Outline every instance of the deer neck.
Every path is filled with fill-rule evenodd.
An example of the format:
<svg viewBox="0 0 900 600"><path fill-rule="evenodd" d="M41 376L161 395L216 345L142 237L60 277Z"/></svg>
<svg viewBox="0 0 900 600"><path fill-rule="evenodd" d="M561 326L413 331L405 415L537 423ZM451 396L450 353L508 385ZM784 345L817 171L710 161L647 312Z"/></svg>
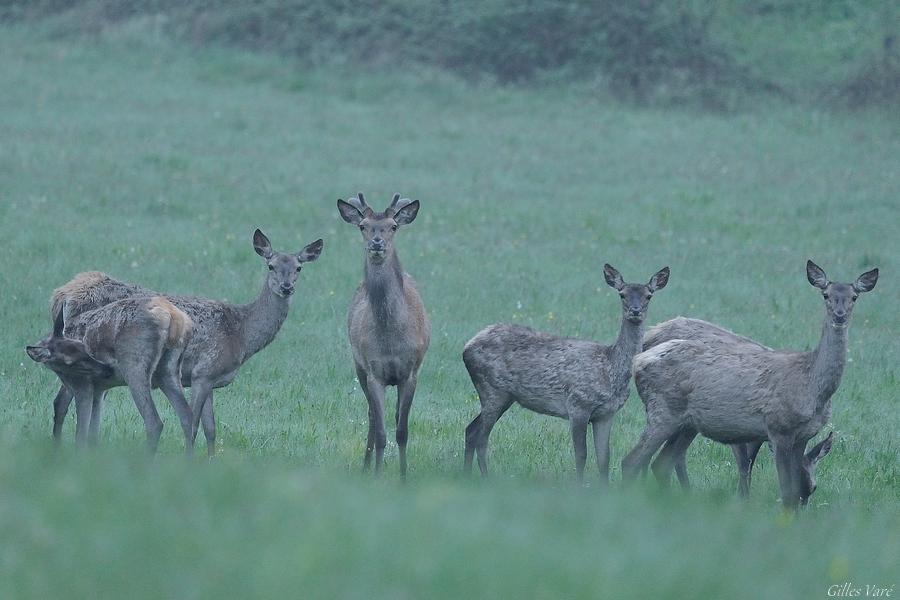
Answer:
<svg viewBox="0 0 900 600"><path fill-rule="evenodd" d="M819 345L813 352L810 378L811 378L812 389L819 406L828 401L840 384L846 360L848 342L847 327L841 328L834 328L826 314Z"/></svg>
<svg viewBox="0 0 900 600"><path fill-rule="evenodd" d="M367 257L365 267L364 285L367 297L373 312L376 330L394 330L397 324L406 313L406 300L403 288L403 271L395 251L392 251L382 262L375 262Z"/></svg>
<svg viewBox="0 0 900 600"><path fill-rule="evenodd" d="M276 336L287 316L290 304L290 297L285 298L277 295L269 288L268 281L264 281L262 290L257 298L249 304L243 306L243 321L241 329L241 335L242 363L267 346Z"/></svg>
<svg viewBox="0 0 900 600"><path fill-rule="evenodd" d="M611 371L613 380L630 379L633 357L641 351L643 335L643 323L635 324L628 320L623 313L619 334L610 352Z"/></svg>

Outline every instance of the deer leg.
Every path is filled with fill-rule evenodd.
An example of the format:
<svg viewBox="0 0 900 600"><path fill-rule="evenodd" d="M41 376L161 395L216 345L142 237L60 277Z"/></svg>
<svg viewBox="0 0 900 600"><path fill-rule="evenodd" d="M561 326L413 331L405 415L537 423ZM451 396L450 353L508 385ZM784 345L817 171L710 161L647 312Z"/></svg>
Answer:
<svg viewBox="0 0 900 600"><path fill-rule="evenodd" d="M148 448L151 453L155 453L157 449L163 426L153 401L151 394L151 390L149 378L141 378L136 381L132 380L128 381L128 386L136 406L144 422L147 440Z"/></svg>
<svg viewBox="0 0 900 600"><path fill-rule="evenodd" d="M99 435L101 416L101 411L102 403L106 395L106 391L98 388L93 388L91 417L89 425L88 440L91 445L96 445L99 440Z"/></svg>
<svg viewBox="0 0 900 600"><path fill-rule="evenodd" d="M686 466L686 453L698 433L695 429L688 427L681 430L676 434L668 439L652 465L652 470L660 485L669 486L673 468L683 489L690 489L690 483Z"/></svg>
<svg viewBox="0 0 900 600"><path fill-rule="evenodd" d="M671 472L674 466L674 457L677 452L676 447L682 434L680 431L665 442L656 457L652 462L652 470L659 484L664 487L669 487ZM646 475L646 467L643 468L642 477Z"/></svg>
<svg viewBox="0 0 900 600"><path fill-rule="evenodd" d="M490 434L494 426L499 419L513 403L512 399L503 398L498 394L492 394L491 398L497 398L497 401L491 402L482 395L482 400L484 404L482 409L480 426L476 448L479 466L482 476L486 477L488 474L488 442Z"/></svg>
<svg viewBox="0 0 900 600"><path fill-rule="evenodd" d="M661 423L648 423L637 444L622 461L623 481L633 480L642 469L644 469L661 445L678 431L677 425L671 425L667 426Z"/></svg>
<svg viewBox="0 0 900 600"><path fill-rule="evenodd" d="M370 429L369 436L373 442L375 454L375 476L380 475L383 470L383 458L386 445L386 434L384 420L384 408L385 386L374 379L367 379L365 388L369 409L369 425ZM367 447L367 455L366 466L371 458L371 450Z"/></svg>
<svg viewBox="0 0 900 600"><path fill-rule="evenodd" d="M67 387L65 383L61 383L60 388L53 402L54 415L53 430L53 437L57 443L60 442L62 430L67 412L71 403L74 399L74 395L71 390Z"/></svg>
<svg viewBox="0 0 900 600"><path fill-rule="evenodd" d="M368 409L368 429L365 454L363 464L363 471L367 471L371 468L371 464L375 443L377 427L377 416L374 410L374 406L371 394L368 385L368 378L367 374L363 368L357 364L355 366L358 381L367 401Z"/></svg>
<svg viewBox="0 0 900 600"><path fill-rule="evenodd" d="M698 434L697 430L691 429L690 432L685 431L681 440L681 445L677 448L678 452L674 459L674 467L680 486L685 490L689 490L691 486L686 465L686 458L687 452L694 439Z"/></svg>
<svg viewBox="0 0 900 600"><path fill-rule="evenodd" d="M774 448L775 458L783 507L787 510L795 511L799 503L799 485L798 476L799 464L797 460L793 440L782 437L771 438Z"/></svg>
<svg viewBox="0 0 900 600"><path fill-rule="evenodd" d="M584 474L584 470L587 454L586 445L587 421L580 418L570 419L570 426L574 452L575 458L576 476L576 480L579 484L583 484Z"/></svg>
<svg viewBox="0 0 900 600"><path fill-rule="evenodd" d="M167 351L161 360L157 368L159 375L159 386L171 404L180 422L185 440L185 452L190 455L193 451L194 441L194 418L191 407L187 403L181 381L179 365L181 360L180 353Z"/></svg>
<svg viewBox="0 0 900 600"><path fill-rule="evenodd" d="M465 453L464 472L471 475L473 461L482 419L480 412L470 423L465 430Z"/></svg>
<svg viewBox="0 0 900 600"><path fill-rule="evenodd" d="M731 448L735 458L738 469L739 477L738 491L740 496L745 498L750 496L750 488L752 467L762 442L758 443L750 443L732 444Z"/></svg>
<svg viewBox="0 0 900 600"><path fill-rule="evenodd" d="M755 465L758 454L764 442L760 441L746 444L748 451L747 460L748 458L746 478L746 496L749 496L750 492L750 488L752 481L752 472Z"/></svg>
<svg viewBox="0 0 900 600"><path fill-rule="evenodd" d="M213 456L215 453L215 424L212 418L212 401L213 388L211 383L205 379L197 378L192 378L191 383L191 404L192 422L191 429L192 445L195 440L202 421L205 439L206 439L208 456ZM204 417L204 410L208 410L209 418ZM210 405L209 409L205 409L207 404Z"/></svg>
<svg viewBox="0 0 900 600"><path fill-rule="evenodd" d="M408 437L408 421L411 408L415 393L417 381L416 375L414 373L410 378L398 385L398 394L396 418L396 441L398 445L399 453L401 478L405 479L407 470L407 458L406 453Z"/></svg>
<svg viewBox="0 0 900 600"><path fill-rule="evenodd" d="M76 432L75 437L77 445L82 446L87 445L90 423L93 400L93 386L89 383L78 386L75 390L76 422Z"/></svg>
<svg viewBox="0 0 900 600"><path fill-rule="evenodd" d="M213 392L211 391L207 394L207 398L201 410L201 421L207 446L208 458L213 458L216 453L216 426L214 412L214 403Z"/></svg>
<svg viewBox="0 0 900 600"><path fill-rule="evenodd" d="M607 485L609 482L609 465L610 453L609 442L610 432L613 420L613 416L606 417L608 418L591 421L596 461L600 476L600 480L601 485Z"/></svg>

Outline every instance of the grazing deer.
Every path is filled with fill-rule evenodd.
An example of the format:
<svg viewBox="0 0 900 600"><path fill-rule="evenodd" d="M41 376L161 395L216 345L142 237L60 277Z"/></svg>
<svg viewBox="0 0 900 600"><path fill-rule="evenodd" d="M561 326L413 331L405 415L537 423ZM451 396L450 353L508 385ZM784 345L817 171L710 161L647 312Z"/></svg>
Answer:
<svg viewBox="0 0 900 600"><path fill-rule="evenodd" d="M678 317L652 327L645 333L643 348L644 352L669 340L680 339L698 340L710 345L750 344L768 352L773 350L747 338L702 320ZM668 485L673 467L682 487L688 489L690 484L686 466L686 453L698 431L687 427L666 441L652 465L654 474L662 485ZM815 474L817 463L829 453L832 447L833 431L804 455L801 473L801 502L808 501L809 496L816 488ZM750 443L729 445L735 457L739 475L738 492L743 497L749 497L753 466L763 442L757 441Z"/></svg>
<svg viewBox="0 0 900 600"><path fill-rule="evenodd" d="M348 331L357 377L368 403L369 428L364 461L364 470L370 467L373 448L375 453L375 471L377 475L383 470L383 455L386 442L384 419L385 386L397 386L396 436L399 452L401 477L405 477L407 469L408 420L417 384L417 374L430 342L430 325L414 280L401 267L394 244L394 236L398 228L413 222L419 209L419 200L401 199L400 194L395 194L390 205L382 212L376 213L366 203L361 191L355 201L337 200L337 206L343 220L358 227L363 237L365 257L364 278L353 297L348 316Z"/></svg>
<svg viewBox="0 0 900 600"><path fill-rule="evenodd" d="M622 313L620 332L615 344L608 346L585 340L555 336L517 325L495 324L481 331L465 345L463 359L483 408L465 430L465 471L470 472L476 451L482 475L487 475L487 448L489 435L496 422L514 402L530 410L569 420L575 456L577 479L582 482L586 456L586 433L588 422L592 425L596 459L602 482L608 482L609 458L609 436L613 418L628 398L632 359L641 349L643 324L652 294L666 286L669 278L669 267L659 270L646 285L625 283L617 269L606 263L604 273L607 284L617 290L621 299Z"/></svg>
<svg viewBox="0 0 900 600"><path fill-rule="evenodd" d="M88 441L95 443L99 436L99 416L103 395L112 387L127 385L144 421L148 445L152 452L156 450L163 426L151 397L151 388L159 387L170 401L181 423L188 453L193 449L193 416L184 396L180 373L183 353L191 337L192 323L189 317L163 297L123 299L71 317L64 330L62 319L58 320L53 333L36 346L25 348L31 358L53 370L76 398L76 442L81 445Z"/></svg>
<svg viewBox="0 0 900 600"><path fill-rule="evenodd" d="M761 350L772 350L748 338L703 320L681 317L677 317L650 328L644 336L642 351L646 351L665 342L676 339L698 340L713 346L725 346L739 344L749 344ZM691 486L686 467L686 453L696 434L696 429L686 428L667 440L652 465L653 473L662 485L668 485L673 468L682 487L687 489ZM762 442L755 442L747 444L734 444L730 446L735 457L739 473L739 492L743 496L749 495L751 471Z"/></svg>
<svg viewBox="0 0 900 600"><path fill-rule="evenodd" d="M804 454L808 441L818 433L830 417L832 396L840 384L847 353L847 329L853 306L859 294L874 289L878 278L878 268L864 273L853 284L831 283L821 268L808 260L806 269L809 282L823 292L825 315L820 342L815 350L808 352L774 351L754 343L712 344L692 339L666 341L635 357L634 368L636 386L645 405L647 424L638 443L622 462L623 476L632 479L647 463L661 445L677 434L692 435L693 430L713 440L728 444L748 444L769 441L774 451L783 505L790 510L807 501L812 489L803 489L805 458L820 459L830 449L831 439L825 440L815 453Z"/></svg>
<svg viewBox="0 0 900 600"><path fill-rule="evenodd" d="M192 388L193 436L202 422L209 455L215 454L215 424L213 408L213 390L226 386L232 381L243 364L273 340L286 318L296 282L303 265L319 258L324 242L320 239L308 245L298 253L283 253L274 251L267 237L258 228L253 235L253 248L266 262L268 273L260 293L252 303L240 305L187 296L165 296L169 301L187 314L194 323L193 335L184 353L181 375L183 386ZM54 293L52 304L55 319L82 312L84 307L104 303L108 299L130 294L141 295L148 293L142 288L120 282L99 273L81 274ZM54 432L60 427L71 399L71 392L63 385L54 403L55 409Z"/></svg>

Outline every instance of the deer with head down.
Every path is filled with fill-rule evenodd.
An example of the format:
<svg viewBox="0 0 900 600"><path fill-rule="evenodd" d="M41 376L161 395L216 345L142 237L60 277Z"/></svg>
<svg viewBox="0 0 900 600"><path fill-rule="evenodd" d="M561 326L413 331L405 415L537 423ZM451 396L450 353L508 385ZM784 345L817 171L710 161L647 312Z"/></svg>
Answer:
<svg viewBox="0 0 900 600"><path fill-rule="evenodd" d="M846 361L848 327L852 310L859 295L874 289L878 278L878 268L864 273L852 283L832 283L821 268L807 260L807 281L821 291L826 307L819 345L810 352L774 351L755 343L710 344L698 339L673 339L653 347L634 358L635 384L646 408L647 424L638 443L622 462L623 477L632 478L646 466L658 448L673 437L685 436L677 451L682 454L697 433L724 444L754 444L770 441L774 452L783 506L790 510L807 501L814 487L805 486L806 445L823 427L831 416L831 398L839 386ZM832 444L829 439L816 449L815 460L826 454ZM679 457L666 459L676 464L684 459Z"/></svg>
<svg viewBox="0 0 900 600"><path fill-rule="evenodd" d="M106 390L126 384L144 421L148 445L155 452L163 427L151 396L151 388L159 387L170 401L181 423L188 453L193 449L193 415L185 399L181 379L182 356L192 336L192 323L189 317L163 297L156 297L126 298L70 317L69 322L64 324L62 318L57 319L53 333L38 344L25 348L30 357L55 372L76 401L76 442L81 445L88 441L94 443L98 440L101 404Z"/></svg>
<svg viewBox="0 0 900 600"><path fill-rule="evenodd" d="M279 252L274 250L268 238L258 229L253 234L253 250L263 259L268 271L261 290L254 300L246 304L236 304L190 296L163 296L173 305L188 315L193 324L193 334L183 353L181 373L182 385L192 388L193 436L202 424L209 454L215 454L215 420L213 410L213 390L230 385L243 364L275 338L286 318L300 272L305 264L319 258L324 243L320 238L297 252ZM81 273L54 292L51 302L51 316L52 320L68 323L82 314L123 298L159 295L142 287L121 282L98 272ZM54 436L58 438L65 416L74 394L64 382L54 401Z"/></svg>
<svg viewBox="0 0 900 600"><path fill-rule="evenodd" d="M681 339L701 341L710 346L731 346L747 344L764 351L775 351L748 338L703 320L683 317L677 317L650 328L644 336L643 352L670 340ZM697 433L693 428L679 432L665 443L652 464L653 473L662 486L668 485L673 469L683 489L691 487L686 465L686 453ZM801 467L801 503L805 503L816 488L815 472L819 461L831 451L834 431L804 454ZM743 497L749 496L753 469L759 451L764 442L756 442L731 444L730 447L734 455L739 477L738 492Z"/></svg>
<svg viewBox="0 0 900 600"><path fill-rule="evenodd" d="M395 418L401 477L406 477L407 463L408 421L417 383L417 375L430 342L430 324L422 301L412 277L403 271L394 244L395 232L416 220L420 201L401 198L400 194L395 194L389 206L383 212L376 212L367 205L361 191L354 200L337 199L337 207L343 220L359 229L362 235L365 260L363 281L359 286L350 305L348 316L348 332L357 378L368 403L369 429L363 467L369 469L374 450L376 475L382 471L386 436L384 420L386 386L396 386L398 395Z"/></svg>

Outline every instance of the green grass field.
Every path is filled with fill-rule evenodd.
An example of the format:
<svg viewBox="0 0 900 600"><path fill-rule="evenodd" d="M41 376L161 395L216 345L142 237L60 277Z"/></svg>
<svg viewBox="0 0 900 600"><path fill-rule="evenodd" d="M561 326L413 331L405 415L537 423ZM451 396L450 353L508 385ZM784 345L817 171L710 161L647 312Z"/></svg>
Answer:
<svg viewBox="0 0 900 600"><path fill-rule="evenodd" d="M221 50L190 51L138 36L118 35L94 41L50 40L23 28L0 30L0 320L0 598L57 596L153 598L260 597L619 597L820 598L832 584L892 586L900 582L900 417L897 412L900 301L900 121L881 113L833 114L774 104L731 116L624 108L596 100L579 89L474 87L433 72L394 74L297 70L288 61ZM584 490L573 485L573 459L567 423L513 409L500 421L491 438L493 476L488 482L460 477L464 429L479 405L460 358L463 343L488 323L514 321L557 333L611 341L619 328L619 302L602 278L602 263L611 262L631 281L643 281L665 264L672 268L671 284L652 300L650 324L681 314L711 320L775 347L809 349L818 341L823 301L805 279L805 259L812 258L836 280L848 281L875 265L882 269L877 289L860 300L854 312L847 369L834 401L835 449L819 467L819 488L808 508L792 520L780 514L772 459L763 451L749 504L733 499L736 477L729 449L698 439L688 458L696 490L661 492L653 482L621 490L618 464L643 429L643 409L635 392L613 425L611 490L598 490L593 469ZM168 404L157 395L165 427L160 455L151 462L143 453L143 426L125 390L109 394L99 450L75 453L71 417L64 446L54 453L49 435L56 377L29 360L22 349L48 332L47 302L51 290L79 271L95 269L154 289L245 302L256 296L266 271L249 243L255 226L267 232L277 250L297 250L319 236L326 240L322 259L303 270L290 316L273 344L249 362L232 385L216 394L220 457L213 462L183 460L180 429ZM434 330L411 418L409 483L398 481L396 446L388 443L385 477L376 483L359 473L367 429L365 401L354 378L345 329L346 308L363 270L359 233L339 220L334 199L362 190L378 205L398 191L422 201L418 220L398 236L399 257L418 281Z"/></svg>

